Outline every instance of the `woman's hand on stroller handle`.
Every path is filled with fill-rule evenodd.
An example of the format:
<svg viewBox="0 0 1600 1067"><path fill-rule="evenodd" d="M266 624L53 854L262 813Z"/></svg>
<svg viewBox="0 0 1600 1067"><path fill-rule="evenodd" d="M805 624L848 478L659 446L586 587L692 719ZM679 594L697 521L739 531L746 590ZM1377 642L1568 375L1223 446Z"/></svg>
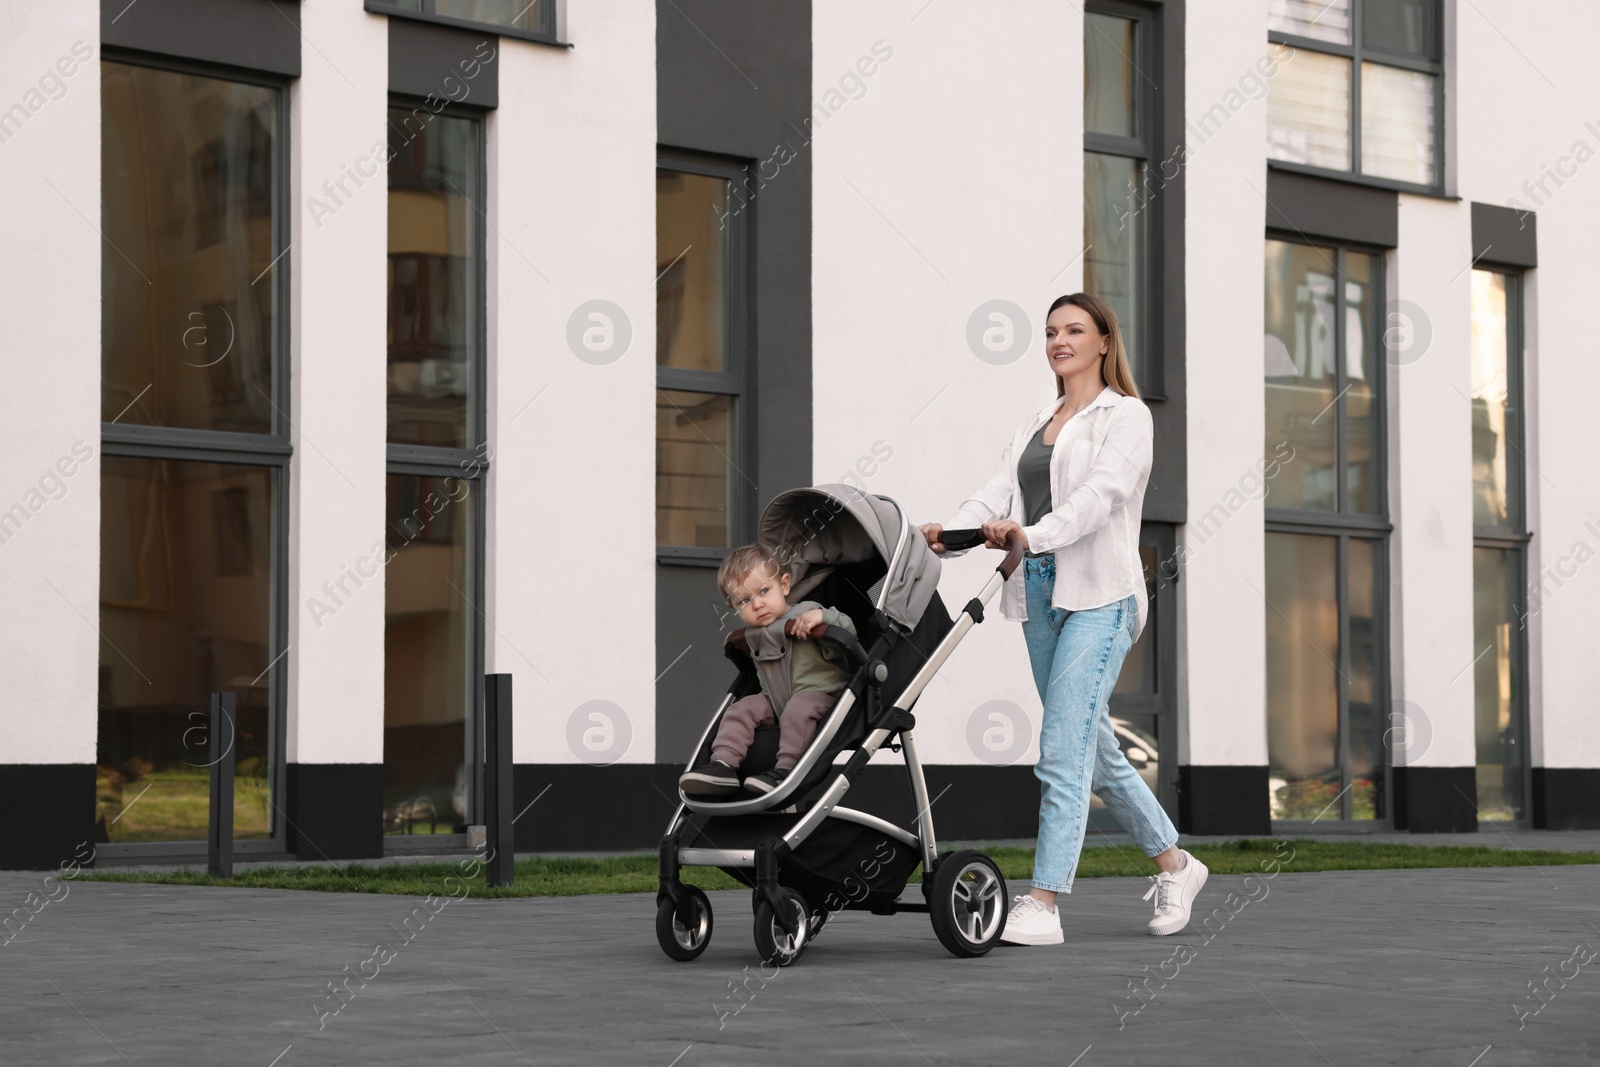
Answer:
<svg viewBox="0 0 1600 1067"><path fill-rule="evenodd" d="M980 530L986 539L986 547L998 549L1010 549L1013 534L1020 541L1021 547L1024 551L1029 547L1026 535L1022 526L1013 520L995 520L981 525Z"/></svg>
<svg viewBox="0 0 1600 1067"><path fill-rule="evenodd" d="M938 524L925 524L920 528L935 552L967 550L981 545L991 548L1004 548L1008 553L999 568L1004 578L1009 579L1028 547L1027 536L1022 526L1011 520L995 520L975 529L945 530Z"/></svg>

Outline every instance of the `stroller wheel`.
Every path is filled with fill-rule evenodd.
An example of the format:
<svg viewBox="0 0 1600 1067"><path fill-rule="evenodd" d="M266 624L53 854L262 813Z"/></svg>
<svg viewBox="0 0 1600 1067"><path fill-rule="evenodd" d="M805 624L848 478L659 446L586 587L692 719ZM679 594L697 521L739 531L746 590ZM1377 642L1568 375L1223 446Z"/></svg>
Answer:
<svg viewBox="0 0 1600 1067"><path fill-rule="evenodd" d="M1004 878L994 861L982 853L968 850L951 853L941 858L933 874L929 900L932 925L941 943L953 954L962 957L983 956L997 943L1004 929L1008 896Z"/></svg>
<svg viewBox="0 0 1600 1067"><path fill-rule="evenodd" d="M690 961L696 959L708 946L713 927L712 910L706 894L696 886L683 886L690 899L690 905L695 914L694 922L686 926L677 915L671 899L663 899L658 906L656 928L659 944L667 956L678 961Z"/></svg>
<svg viewBox="0 0 1600 1067"><path fill-rule="evenodd" d="M831 913L824 907L819 907L810 913L807 923L807 935L806 940L808 944L815 941L830 918Z"/></svg>
<svg viewBox="0 0 1600 1067"><path fill-rule="evenodd" d="M809 941L810 921L806 904L802 896L794 890L785 888L782 892L785 907L791 910L797 925L796 933L790 934L779 924L770 904L764 900L758 903L755 910L754 939L757 951L764 963L774 963L781 967L790 965L799 959Z"/></svg>

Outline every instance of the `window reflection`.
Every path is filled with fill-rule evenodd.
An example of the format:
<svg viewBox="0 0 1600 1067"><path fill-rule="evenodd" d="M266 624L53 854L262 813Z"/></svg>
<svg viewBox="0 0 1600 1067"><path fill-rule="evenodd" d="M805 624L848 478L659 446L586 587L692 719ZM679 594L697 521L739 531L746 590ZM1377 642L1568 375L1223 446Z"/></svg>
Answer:
<svg viewBox="0 0 1600 1067"><path fill-rule="evenodd" d="M237 693L234 821L236 838L270 837L269 720L272 652L272 529L273 471L265 467L104 456L101 486L101 554L97 838L109 842L205 840L209 817L208 705L211 692L228 690Z"/></svg>
<svg viewBox="0 0 1600 1067"><path fill-rule="evenodd" d="M467 561L472 528L471 482L456 477L388 476L386 532L389 561L385 567L384 828L387 834L463 833L469 806L466 755L466 719L471 688L472 612Z"/></svg>
<svg viewBox="0 0 1600 1067"><path fill-rule="evenodd" d="M1498 821L1514 820L1523 817L1522 754L1517 743L1520 732L1521 650L1518 621L1515 617L1520 569L1517 550L1479 547L1474 549L1474 654L1474 681L1477 802L1481 818Z"/></svg>
<svg viewBox="0 0 1600 1067"><path fill-rule="evenodd" d="M657 364L662 367L719 372L728 368L729 227L727 223L730 212L750 209L741 201L731 199L730 182L724 178L670 170L657 170L657 287L658 309Z"/></svg>
<svg viewBox="0 0 1600 1067"><path fill-rule="evenodd" d="M1337 590L1337 541L1334 537L1270 532L1266 533L1266 638L1270 817L1278 819L1340 818L1339 701L1338 697L1339 613Z"/></svg>
<svg viewBox="0 0 1600 1067"><path fill-rule="evenodd" d="M1146 183L1146 165L1142 160L1085 151L1085 230L1084 283L1086 290L1105 298L1115 309L1131 367L1137 381L1145 358L1142 325L1145 315L1145 259L1148 200L1152 194Z"/></svg>
<svg viewBox="0 0 1600 1067"><path fill-rule="evenodd" d="M102 420L129 424L256 433L272 433L274 305L280 271L268 270L279 256L274 229L280 92L272 88L106 61L101 65L102 227L107 244L102 259Z"/></svg>
<svg viewBox="0 0 1600 1067"><path fill-rule="evenodd" d="M1373 63L1363 63L1361 82L1362 111L1361 120L1362 173L1417 184L1432 185L1435 180L1434 140L1436 76Z"/></svg>
<svg viewBox="0 0 1600 1067"><path fill-rule="evenodd" d="M392 6L406 10L429 13L493 25L504 26L534 31L546 31L542 18L547 0L382 0Z"/></svg>
<svg viewBox="0 0 1600 1067"><path fill-rule="evenodd" d="M1509 476L1515 468L1515 457L1508 456L1509 430L1513 413L1509 390L1508 326L1505 275L1476 269L1471 272L1471 378L1473 483L1473 523L1478 526L1506 527L1521 519L1513 513Z"/></svg>
<svg viewBox="0 0 1600 1067"><path fill-rule="evenodd" d="M1366 46L1432 58L1434 54L1431 19L1436 9L1435 0L1383 0L1383 2L1367 2L1363 10L1363 36Z"/></svg>
<svg viewBox="0 0 1600 1067"><path fill-rule="evenodd" d="M1344 411L1347 509L1374 515L1385 511L1384 486L1379 475L1379 432L1376 402L1376 379L1382 365L1374 344L1381 295L1372 288L1377 268L1375 256L1348 251L1344 254L1345 324L1344 346L1346 386L1343 396ZM1329 411L1324 420L1336 418L1336 412Z"/></svg>
<svg viewBox="0 0 1600 1067"><path fill-rule="evenodd" d="M728 396L671 390L657 390L657 544L702 547L732 547L730 537L731 496L737 460L734 444L734 399Z"/></svg>
<svg viewBox="0 0 1600 1067"><path fill-rule="evenodd" d="M1335 291L1336 251L1280 241L1266 241L1265 344L1266 456L1286 456L1292 448L1293 461L1284 464L1272 483L1269 506L1329 510L1337 509L1337 451Z"/></svg>
<svg viewBox="0 0 1600 1067"><path fill-rule="evenodd" d="M1351 818L1370 819L1386 817L1383 770L1386 758L1384 732L1388 724L1380 702L1383 691L1380 606L1381 602L1381 544L1376 540L1351 538L1348 542L1349 651L1347 689L1349 767Z"/></svg>
<svg viewBox="0 0 1600 1067"><path fill-rule="evenodd" d="M481 301L481 280L477 275L478 217L472 203L479 180L477 121L431 113L426 109L390 108L388 278L388 440L392 443L447 447L467 447L469 401L475 391L472 370L478 343L477 309Z"/></svg>
<svg viewBox="0 0 1600 1067"><path fill-rule="evenodd" d="M1299 164L1342 170L1351 168L1351 60L1337 56L1325 55L1301 49L1282 67L1269 83L1267 118L1269 158Z"/></svg>
<svg viewBox="0 0 1600 1067"><path fill-rule="evenodd" d="M1351 43L1351 0L1268 0L1268 25L1271 30L1342 44Z"/></svg>
<svg viewBox="0 0 1600 1067"><path fill-rule="evenodd" d="M1087 13L1085 20L1085 129L1090 132L1126 137L1140 136L1137 124L1135 68L1137 22L1132 19L1097 13Z"/></svg>
<svg viewBox="0 0 1600 1067"><path fill-rule="evenodd" d="M541 29L540 19L542 0L433 0L435 13L469 20L532 30Z"/></svg>

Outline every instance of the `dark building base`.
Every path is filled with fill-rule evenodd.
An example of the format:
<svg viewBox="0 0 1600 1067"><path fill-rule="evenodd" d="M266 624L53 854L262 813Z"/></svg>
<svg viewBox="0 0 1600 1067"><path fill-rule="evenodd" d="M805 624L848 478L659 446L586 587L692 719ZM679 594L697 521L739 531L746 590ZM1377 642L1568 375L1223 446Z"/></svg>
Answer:
<svg viewBox="0 0 1600 1067"><path fill-rule="evenodd" d="M0 824L0 869L46 870L57 869L64 863L75 860L79 862L95 842L96 767L92 764L0 764L0 809L9 814Z"/></svg>
<svg viewBox="0 0 1600 1067"><path fill-rule="evenodd" d="M1199 835L1256 835L1267 836L1271 834L1268 770L1266 766L1244 765L1196 765L1179 767L1178 800L1180 832Z"/></svg>
<svg viewBox="0 0 1600 1067"><path fill-rule="evenodd" d="M1473 799L1476 793L1476 771L1474 767L1393 767L1394 828L1417 833L1474 832L1478 831L1478 813Z"/></svg>
<svg viewBox="0 0 1600 1067"><path fill-rule="evenodd" d="M1532 820L1534 828L1556 830L1587 830L1600 829L1600 769L1586 768L1547 768L1537 767L1532 769Z"/></svg>
<svg viewBox="0 0 1600 1067"><path fill-rule="evenodd" d="M517 851L645 850L657 846L678 804L676 782L683 767L675 764L617 764L603 769L580 764L526 764L514 766L515 809L521 814L514 825ZM937 837L944 840L978 840L1034 837L1037 831L1039 788L1031 766L936 765L924 767ZM916 813L906 773L900 766L866 767L847 796L845 805L878 814L909 828Z"/></svg>
<svg viewBox="0 0 1600 1067"><path fill-rule="evenodd" d="M384 855L382 824L383 798L383 766L379 764L308 764L292 763L287 766L286 849L302 860L379 858Z"/></svg>

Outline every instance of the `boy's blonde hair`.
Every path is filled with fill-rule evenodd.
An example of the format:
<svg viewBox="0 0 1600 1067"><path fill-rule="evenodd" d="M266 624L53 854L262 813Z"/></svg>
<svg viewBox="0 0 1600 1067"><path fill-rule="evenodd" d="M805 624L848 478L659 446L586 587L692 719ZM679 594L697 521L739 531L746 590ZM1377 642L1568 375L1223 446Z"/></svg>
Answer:
<svg viewBox="0 0 1600 1067"><path fill-rule="evenodd" d="M719 588L727 599L731 600L733 587L758 570L765 576L776 580L788 571L779 550L770 545L759 542L737 548L730 552L720 566L717 577Z"/></svg>

